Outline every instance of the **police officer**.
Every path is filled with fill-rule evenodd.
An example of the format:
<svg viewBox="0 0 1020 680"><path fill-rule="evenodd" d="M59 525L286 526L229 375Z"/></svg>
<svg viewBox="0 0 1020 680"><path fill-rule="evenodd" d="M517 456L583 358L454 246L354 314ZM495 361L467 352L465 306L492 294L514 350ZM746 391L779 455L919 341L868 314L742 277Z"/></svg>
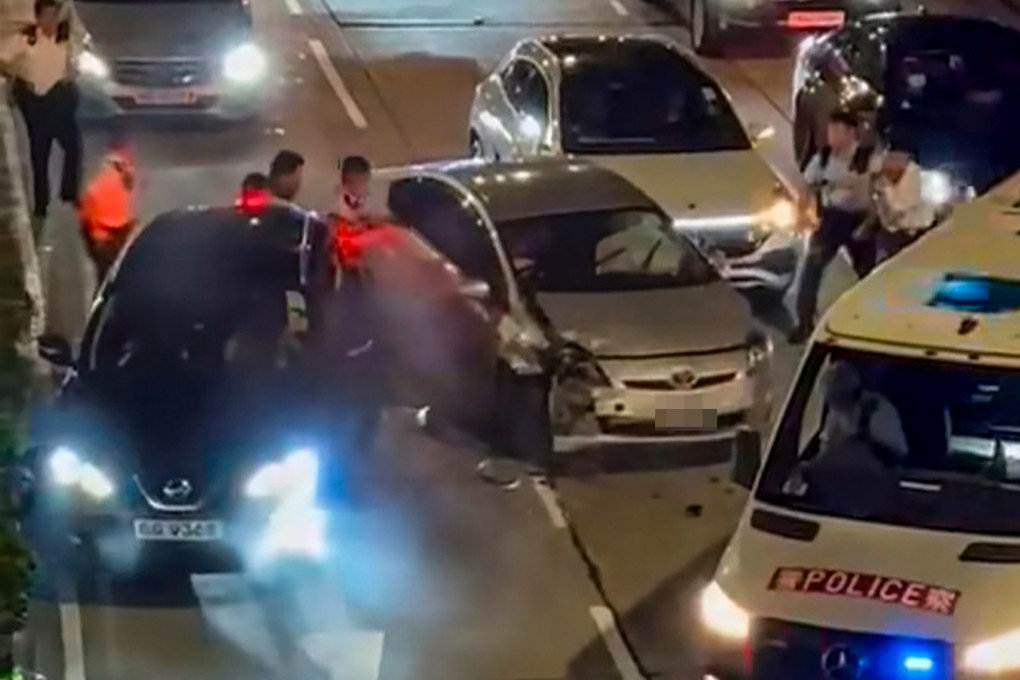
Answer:
<svg viewBox="0 0 1020 680"><path fill-rule="evenodd" d="M827 144L809 162L804 172L804 179L817 199L819 223L811 237L800 281L796 304L797 322L789 338L791 343L802 343L811 333L815 320L820 285L824 272L841 247L847 248L855 273L862 278L874 267L875 249L873 236L863 236L859 230L869 218L871 209L872 174L875 169L874 149L859 142L857 118L849 112L837 111L830 116L827 128Z"/></svg>
<svg viewBox="0 0 1020 680"><path fill-rule="evenodd" d="M35 22L28 26L3 47L0 62L4 70L15 76L14 95L25 122L29 140L33 190L33 214L38 225L46 217L50 200L49 161L54 140L60 144L64 154L60 194L61 200L73 204L78 201L81 180L82 142L77 117L79 95L74 79L75 50L70 19L61 17L63 8L59 0L34 0Z"/></svg>
<svg viewBox="0 0 1020 680"><path fill-rule="evenodd" d="M924 198L922 190L922 175L920 167L904 149L891 149L883 155L880 172L875 183L875 201L880 228L877 234L877 248L880 262L887 260L909 245L936 222L935 208Z"/></svg>
<svg viewBox="0 0 1020 680"><path fill-rule="evenodd" d="M134 202L136 175L128 138L122 133L116 133L110 138L107 154L96 175L91 178L82 195L79 207L80 222L87 249L96 268L97 280L102 281L137 224Z"/></svg>

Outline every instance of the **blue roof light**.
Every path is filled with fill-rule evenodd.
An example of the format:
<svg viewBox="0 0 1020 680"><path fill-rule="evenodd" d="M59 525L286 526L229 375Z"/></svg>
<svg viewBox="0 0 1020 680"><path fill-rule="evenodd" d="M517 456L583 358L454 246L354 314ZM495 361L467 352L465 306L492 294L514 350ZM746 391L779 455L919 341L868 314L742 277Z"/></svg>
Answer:
<svg viewBox="0 0 1020 680"><path fill-rule="evenodd" d="M951 273L944 276L937 284L933 295L927 304L932 307L963 312L991 314L1012 311L1020 311L1020 280L997 278L974 274Z"/></svg>
<svg viewBox="0 0 1020 680"><path fill-rule="evenodd" d="M928 656L914 654L906 656L903 660L903 669L912 674L924 674L929 673L935 668L934 660Z"/></svg>

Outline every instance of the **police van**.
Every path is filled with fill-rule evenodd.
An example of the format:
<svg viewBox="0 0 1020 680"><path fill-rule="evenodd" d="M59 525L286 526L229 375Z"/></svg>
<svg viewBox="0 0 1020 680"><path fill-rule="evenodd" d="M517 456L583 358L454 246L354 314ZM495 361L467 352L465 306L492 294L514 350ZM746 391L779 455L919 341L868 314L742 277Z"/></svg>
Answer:
<svg viewBox="0 0 1020 680"><path fill-rule="evenodd" d="M1020 174L974 203L961 206L950 220L844 295L831 309L813 336L763 459L752 437L740 440L735 457L732 480L751 491L748 503L713 579L699 596L704 678L772 678L788 680L875 680L1020 677L1020 206Z"/></svg>

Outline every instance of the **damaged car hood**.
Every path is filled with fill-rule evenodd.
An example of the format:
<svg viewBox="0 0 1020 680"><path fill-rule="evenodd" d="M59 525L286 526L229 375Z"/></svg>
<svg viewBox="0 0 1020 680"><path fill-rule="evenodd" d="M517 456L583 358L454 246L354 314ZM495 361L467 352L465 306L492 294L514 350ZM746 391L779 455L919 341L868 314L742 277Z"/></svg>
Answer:
<svg viewBox="0 0 1020 680"><path fill-rule="evenodd" d="M724 281L718 281L702 286L629 292L567 293L538 293L537 301L556 331L566 339L579 343L599 357L632 357L717 351L743 346L753 322L748 303Z"/></svg>

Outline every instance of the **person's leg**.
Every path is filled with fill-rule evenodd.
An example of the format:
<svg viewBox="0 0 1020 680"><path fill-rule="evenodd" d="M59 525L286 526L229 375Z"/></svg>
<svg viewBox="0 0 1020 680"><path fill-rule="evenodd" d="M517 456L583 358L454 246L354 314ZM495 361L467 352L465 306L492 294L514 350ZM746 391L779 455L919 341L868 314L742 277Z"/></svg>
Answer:
<svg viewBox="0 0 1020 680"><path fill-rule="evenodd" d="M860 280L866 277L875 266L876 256L876 237L872 235L862 239L853 238L853 234L866 217L862 214L859 219L854 216L848 218L848 228L851 237L845 239L845 246L850 257L852 267Z"/></svg>
<svg viewBox="0 0 1020 680"><path fill-rule="evenodd" d="M796 303L797 322L790 341L803 342L814 326L820 285L825 271L841 244L830 217L823 216L817 231L811 235L798 287Z"/></svg>
<svg viewBox="0 0 1020 680"><path fill-rule="evenodd" d="M28 136L33 193L33 215L37 218L43 218L47 215L50 196L49 175L49 161L52 145L52 122L49 117L51 112L47 108L45 100L22 88L19 95L19 101Z"/></svg>
<svg viewBox="0 0 1020 680"><path fill-rule="evenodd" d="M59 125L55 127L57 139L62 148L64 156L60 194L61 200L70 203L77 203L79 197L82 173L82 140L77 115L79 94L75 84L59 85L51 95L54 99L54 109L59 115Z"/></svg>

